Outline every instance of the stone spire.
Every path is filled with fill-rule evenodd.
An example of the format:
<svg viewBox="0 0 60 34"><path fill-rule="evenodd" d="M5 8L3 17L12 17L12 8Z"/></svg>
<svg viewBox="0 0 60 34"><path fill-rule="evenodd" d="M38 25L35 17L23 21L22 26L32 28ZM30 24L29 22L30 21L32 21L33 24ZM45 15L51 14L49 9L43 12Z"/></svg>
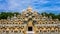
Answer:
<svg viewBox="0 0 60 34"><path fill-rule="evenodd" d="M49 16L49 19L52 20L52 16Z"/></svg>
<svg viewBox="0 0 60 34"><path fill-rule="evenodd" d="M16 18L16 14L14 14L14 18Z"/></svg>
<svg viewBox="0 0 60 34"><path fill-rule="evenodd" d="M44 17L42 18L46 18L45 13L44 12L43 15Z"/></svg>
<svg viewBox="0 0 60 34"><path fill-rule="evenodd" d="M46 20L45 12L44 14L43 12L43 16L42 20Z"/></svg>
<svg viewBox="0 0 60 34"><path fill-rule="evenodd" d="M10 20L10 17L8 15L7 20Z"/></svg>
<svg viewBox="0 0 60 34"><path fill-rule="evenodd" d="M32 12L32 8L29 6L27 9L28 12Z"/></svg>
<svg viewBox="0 0 60 34"><path fill-rule="evenodd" d="M51 19L52 19L52 16L48 17Z"/></svg>
<svg viewBox="0 0 60 34"><path fill-rule="evenodd" d="M15 13L13 19L17 19L16 15Z"/></svg>

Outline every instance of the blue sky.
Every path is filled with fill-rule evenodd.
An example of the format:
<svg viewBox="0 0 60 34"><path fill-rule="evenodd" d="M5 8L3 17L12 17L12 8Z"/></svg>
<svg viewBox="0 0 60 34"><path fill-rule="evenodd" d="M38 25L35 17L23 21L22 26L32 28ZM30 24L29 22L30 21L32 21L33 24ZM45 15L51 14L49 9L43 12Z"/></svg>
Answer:
<svg viewBox="0 0 60 34"><path fill-rule="evenodd" d="M22 12L22 10L24 10L29 6L31 6L33 8L33 12L35 10L40 13L43 12L47 12L48 13L53 12L51 13L59 14L60 12L60 0L0 0L0 12L4 12L2 11L7 12Z"/></svg>

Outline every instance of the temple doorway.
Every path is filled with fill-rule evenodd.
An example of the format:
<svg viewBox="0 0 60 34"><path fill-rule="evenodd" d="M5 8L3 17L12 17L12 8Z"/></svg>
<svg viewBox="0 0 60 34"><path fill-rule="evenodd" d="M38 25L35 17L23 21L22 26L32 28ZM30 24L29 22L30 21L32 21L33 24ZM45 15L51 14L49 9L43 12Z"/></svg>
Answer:
<svg viewBox="0 0 60 34"><path fill-rule="evenodd" d="M32 26L29 26L28 29L27 34L34 34L34 31Z"/></svg>
<svg viewBox="0 0 60 34"><path fill-rule="evenodd" d="M33 31L33 27L28 27L28 31Z"/></svg>

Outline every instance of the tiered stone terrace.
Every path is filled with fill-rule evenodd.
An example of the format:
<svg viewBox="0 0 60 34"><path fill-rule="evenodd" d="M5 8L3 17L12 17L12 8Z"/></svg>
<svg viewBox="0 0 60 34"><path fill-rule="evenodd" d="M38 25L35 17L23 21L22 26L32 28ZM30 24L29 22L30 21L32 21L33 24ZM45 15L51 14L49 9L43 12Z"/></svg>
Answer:
<svg viewBox="0 0 60 34"><path fill-rule="evenodd" d="M39 15L37 11L32 11L32 8L30 7L28 7L26 11L25 9L21 14L18 15L14 14L14 16L10 18L9 16L7 19L1 19L0 22L0 34L60 34L60 21L57 19L52 19L51 15L50 17L47 16L46 18L45 13L43 17L40 13Z"/></svg>

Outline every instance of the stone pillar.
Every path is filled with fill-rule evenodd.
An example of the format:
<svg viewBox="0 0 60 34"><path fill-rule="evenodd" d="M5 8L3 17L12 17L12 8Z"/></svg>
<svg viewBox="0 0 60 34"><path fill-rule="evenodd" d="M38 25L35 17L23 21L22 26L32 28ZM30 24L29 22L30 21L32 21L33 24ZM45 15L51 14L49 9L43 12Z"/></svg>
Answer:
<svg viewBox="0 0 60 34"><path fill-rule="evenodd" d="M1 34L6 34L6 31L1 31Z"/></svg>
<svg viewBox="0 0 60 34"><path fill-rule="evenodd" d="M47 34L47 32L43 32L43 34Z"/></svg>
<svg viewBox="0 0 60 34"><path fill-rule="evenodd" d="M0 33L1 34L1 30Z"/></svg>
<svg viewBox="0 0 60 34"><path fill-rule="evenodd" d="M39 32L39 34L43 34L43 32Z"/></svg>
<svg viewBox="0 0 60 34"><path fill-rule="evenodd" d="M11 29L10 34L14 34L14 30L13 32Z"/></svg>
<svg viewBox="0 0 60 34"><path fill-rule="evenodd" d="M48 30L47 34L51 34L50 30L49 32Z"/></svg>
<svg viewBox="0 0 60 34"><path fill-rule="evenodd" d="M19 29L18 32L17 34L19 34Z"/></svg>
<svg viewBox="0 0 60 34"><path fill-rule="evenodd" d="M57 33L60 34L60 32Z"/></svg>
<svg viewBox="0 0 60 34"><path fill-rule="evenodd" d="M6 34L9 34L9 31L6 31Z"/></svg>
<svg viewBox="0 0 60 34"><path fill-rule="evenodd" d="M55 34L58 34L58 31L55 31Z"/></svg>
<svg viewBox="0 0 60 34"><path fill-rule="evenodd" d="M52 32L51 30L51 34L54 34L56 32Z"/></svg>

